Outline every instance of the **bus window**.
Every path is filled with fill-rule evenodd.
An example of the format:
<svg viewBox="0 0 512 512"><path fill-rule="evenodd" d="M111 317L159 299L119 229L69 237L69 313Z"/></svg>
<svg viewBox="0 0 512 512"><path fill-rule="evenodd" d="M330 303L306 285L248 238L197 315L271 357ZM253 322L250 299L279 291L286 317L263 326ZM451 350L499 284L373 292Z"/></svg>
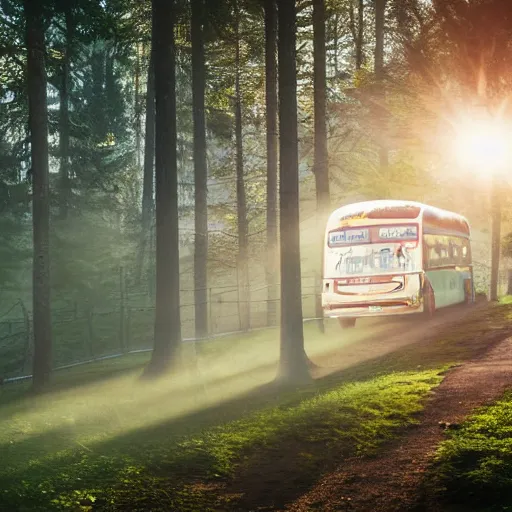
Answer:
<svg viewBox="0 0 512 512"><path fill-rule="evenodd" d="M470 263L469 246L469 241L461 237L426 234L424 238L425 264L425 268L434 268L444 266L449 266L466 265Z"/></svg>
<svg viewBox="0 0 512 512"><path fill-rule="evenodd" d="M454 241L450 241L450 249L451 257L452 259L455 264L459 264L460 262L460 255L459 248L457 244L457 241L453 240Z"/></svg>
<svg viewBox="0 0 512 512"><path fill-rule="evenodd" d="M470 265L471 263L471 257L470 244L469 240L464 240L463 243L464 244L462 248L462 263L466 265Z"/></svg>

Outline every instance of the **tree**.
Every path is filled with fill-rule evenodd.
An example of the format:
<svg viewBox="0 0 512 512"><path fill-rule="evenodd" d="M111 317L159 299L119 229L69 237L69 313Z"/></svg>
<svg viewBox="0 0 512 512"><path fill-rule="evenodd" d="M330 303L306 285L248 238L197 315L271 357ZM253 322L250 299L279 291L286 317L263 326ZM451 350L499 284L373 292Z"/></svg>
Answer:
<svg viewBox="0 0 512 512"><path fill-rule="evenodd" d="M358 19L356 43L356 70L360 70L362 66L364 59L364 0L358 0Z"/></svg>
<svg viewBox="0 0 512 512"><path fill-rule="evenodd" d="M144 143L143 178L142 203L141 230L141 237L137 267L137 280L140 280L142 269L144 265L144 257L148 245L148 241L152 239L152 230L154 218L154 188L155 166L155 81L154 58L154 51L150 48L150 55L147 73L146 104L145 136Z"/></svg>
<svg viewBox="0 0 512 512"><path fill-rule="evenodd" d="M492 180L491 203L491 260L490 292L489 296L491 301L498 301L499 297L499 275L501 244L501 224L502 220L501 199L501 193L500 184L497 176L494 173Z"/></svg>
<svg viewBox="0 0 512 512"><path fill-rule="evenodd" d="M70 132L69 97L71 86L70 74L71 62L71 57L74 34L73 2L69 0L63 2L60 6L64 16L65 32L65 40L62 58L60 94L59 120L60 150L60 168L59 170L60 176L59 199L60 219L67 219L69 208L71 201L71 185L69 172L70 156Z"/></svg>
<svg viewBox="0 0 512 512"><path fill-rule="evenodd" d="M144 148L143 177L142 210L142 227L144 231L149 231L151 227L153 210L154 210L154 191L155 151L155 84L154 61L154 53L151 49L147 74L146 107L145 133Z"/></svg>
<svg viewBox="0 0 512 512"><path fill-rule="evenodd" d="M512 233L507 233L509 234L505 235L502 242L501 251L502 256L508 258L512 258ZM508 269L507 276L507 295L512 295L512 269Z"/></svg>
<svg viewBox="0 0 512 512"><path fill-rule="evenodd" d="M349 8L350 26L350 30L355 48L355 67L356 71L360 71L364 61L364 0L350 0ZM356 22L356 16L354 10L354 4L357 4L357 25ZM335 44L337 44L337 27L338 21L337 19L335 27L336 31ZM335 16L339 16L338 9Z"/></svg>
<svg viewBox="0 0 512 512"><path fill-rule="evenodd" d="M277 251L278 247L277 196L278 161L277 146L278 142L277 123L277 111L278 107L277 90L277 61L276 57L277 45L277 10L275 0L265 0L264 6L265 16L265 79L266 101L266 148L267 164L266 185L267 189L266 202L267 264L267 273L266 277L268 289L267 298L267 325L275 325L277 313L277 287L278 270Z"/></svg>
<svg viewBox="0 0 512 512"><path fill-rule="evenodd" d="M313 0L314 61L314 171L316 190L317 221L319 233L317 274L316 313L320 330L324 332L323 313L321 300L322 286L323 251L323 235L330 207L329 172L326 121L326 60L325 7L324 0Z"/></svg>
<svg viewBox="0 0 512 512"><path fill-rule="evenodd" d="M26 26L27 64L27 80L29 104L29 119L32 169L33 221L33 324L34 340L33 389L39 392L49 380L52 363L52 337L50 291L49 223L50 217L49 192L48 135L47 82L45 59L45 44L43 3L38 0L24 0Z"/></svg>
<svg viewBox="0 0 512 512"><path fill-rule="evenodd" d="M381 79L384 71L384 45L385 23L385 18L386 0L375 0L375 52L374 56L375 60L375 71L377 78Z"/></svg>
<svg viewBox="0 0 512 512"><path fill-rule="evenodd" d="M238 256L237 260L238 284L242 299L239 303L241 310L240 318L242 331L249 329L250 319L249 296L250 292L249 287L249 231L247 213L247 205L244 174L243 136L242 115L241 66L241 45L242 43L240 35L240 9L239 0L235 0L234 5L235 11L235 122L236 164L236 186L237 208L238 236Z"/></svg>
<svg viewBox="0 0 512 512"><path fill-rule="evenodd" d="M483 108L486 118L504 119L511 115L508 99L511 82L512 59L509 49L512 37L512 25L510 17L510 4L505 0L491 0L483 2L464 2L457 0L436 0L420 9L413 2L410 11L401 16L415 16L419 34L413 39L409 31L403 29L402 40L407 52L409 69L419 77L423 87L419 95L425 98L429 94L429 107L437 116L450 119L456 130L461 126L480 117L479 110ZM491 300L497 300L499 270L502 206L503 199L499 177L494 175L491 194L491 245L490 250L491 270L489 293ZM449 86L450 94L445 93Z"/></svg>
<svg viewBox="0 0 512 512"><path fill-rule="evenodd" d="M207 284L208 230L207 191L207 180L208 176L206 152L205 87L205 48L204 35L205 13L205 0L192 0L192 18L191 29L192 51L192 80L194 135L194 195L195 203L194 208L195 218L194 259L195 338L205 338L208 334L208 309Z"/></svg>
<svg viewBox="0 0 512 512"><path fill-rule="evenodd" d="M159 375L177 364L181 341L180 296L179 251L178 196L176 106L175 89L176 85L174 28L175 22L175 2L168 0L152 0L152 47L154 54L155 78L155 131L156 197L156 301L154 347L151 360L145 375Z"/></svg>
<svg viewBox="0 0 512 512"><path fill-rule="evenodd" d="M380 89L377 95L376 102L376 113L381 129L385 131L384 126L386 115L385 104L385 91L383 87L384 67L384 47L385 25L385 20L386 0L375 0L375 75ZM389 155L385 142L381 142L379 150L379 163L381 171L385 173L389 165Z"/></svg>
<svg viewBox="0 0 512 512"><path fill-rule="evenodd" d="M304 355L304 344L301 287L300 236L299 209L298 139L296 42L296 0L278 0L278 44L279 122L281 127L287 127L280 131L280 253L281 279L281 318L279 379L286 383L303 382L309 378L308 362Z"/></svg>

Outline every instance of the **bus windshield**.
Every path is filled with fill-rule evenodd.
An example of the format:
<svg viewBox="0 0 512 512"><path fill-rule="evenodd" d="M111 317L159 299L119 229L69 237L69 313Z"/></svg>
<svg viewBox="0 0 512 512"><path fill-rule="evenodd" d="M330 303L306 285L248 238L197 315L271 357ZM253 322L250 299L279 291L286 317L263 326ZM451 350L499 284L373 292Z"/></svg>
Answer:
<svg viewBox="0 0 512 512"><path fill-rule="evenodd" d="M367 228L350 228L330 231L325 256L325 275L331 277L362 276L381 274L392 274L398 272L415 272L421 270L421 250L418 243L418 232L417 225L407 225L403 226L374 226Z"/></svg>

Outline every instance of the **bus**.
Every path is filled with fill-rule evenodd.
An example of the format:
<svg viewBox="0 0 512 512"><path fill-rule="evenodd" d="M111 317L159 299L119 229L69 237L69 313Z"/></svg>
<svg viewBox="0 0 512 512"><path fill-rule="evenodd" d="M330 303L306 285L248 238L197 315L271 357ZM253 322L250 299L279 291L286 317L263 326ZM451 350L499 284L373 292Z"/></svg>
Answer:
<svg viewBox="0 0 512 512"><path fill-rule="evenodd" d="M461 303L473 303L475 299L469 223L463 216L421 203L395 200L376 200L343 206L332 213L327 223L324 246L322 304L325 317L338 318L342 328L354 327L358 317L368 317L420 313L430 319L437 309Z"/></svg>

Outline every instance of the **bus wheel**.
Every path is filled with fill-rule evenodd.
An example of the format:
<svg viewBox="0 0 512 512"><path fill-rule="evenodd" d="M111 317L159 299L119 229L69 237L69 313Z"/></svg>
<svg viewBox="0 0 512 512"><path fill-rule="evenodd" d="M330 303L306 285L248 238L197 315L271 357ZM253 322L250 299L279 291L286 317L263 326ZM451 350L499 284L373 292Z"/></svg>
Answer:
<svg viewBox="0 0 512 512"><path fill-rule="evenodd" d="M435 302L435 295L432 287L430 283L426 283L425 287L424 298L424 309L423 313L425 320L429 320L433 318L436 309Z"/></svg>
<svg viewBox="0 0 512 512"><path fill-rule="evenodd" d="M355 327L356 323L356 318L343 318L339 317L338 320L340 325L342 329L353 328Z"/></svg>

